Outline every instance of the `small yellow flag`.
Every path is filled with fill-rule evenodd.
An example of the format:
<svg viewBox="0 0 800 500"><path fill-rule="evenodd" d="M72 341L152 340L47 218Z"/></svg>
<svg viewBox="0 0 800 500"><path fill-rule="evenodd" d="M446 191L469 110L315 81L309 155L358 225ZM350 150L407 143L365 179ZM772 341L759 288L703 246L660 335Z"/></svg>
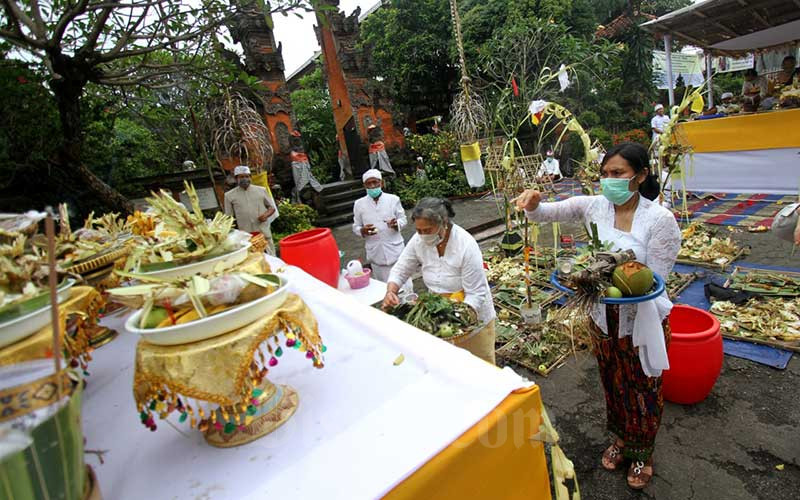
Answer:
<svg viewBox="0 0 800 500"><path fill-rule="evenodd" d="M704 100L702 96L703 95L698 94L696 98L693 100L690 108L692 112L697 113L699 113L703 111L705 106Z"/></svg>

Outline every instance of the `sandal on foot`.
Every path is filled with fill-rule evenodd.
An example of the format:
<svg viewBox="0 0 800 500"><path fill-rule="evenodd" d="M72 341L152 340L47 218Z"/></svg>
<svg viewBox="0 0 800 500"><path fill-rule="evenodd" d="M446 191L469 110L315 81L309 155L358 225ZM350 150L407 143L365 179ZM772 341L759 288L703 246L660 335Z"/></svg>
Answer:
<svg viewBox="0 0 800 500"><path fill-rule="evenodd" d="M601 460L601 464L604 469L610 471L616 470L617 468L624 460L622 452L622 445L621 447L618 440L604 451Z"/></svg>
<svg viewBox="0 0 800 500"><path fill-rule="evenodd" d="M627 480L628 486L633 489L638 490L644 489L648 484L653 475L653 470L652 461L645 462L641 461L633 461L628 471Z"/></svg>

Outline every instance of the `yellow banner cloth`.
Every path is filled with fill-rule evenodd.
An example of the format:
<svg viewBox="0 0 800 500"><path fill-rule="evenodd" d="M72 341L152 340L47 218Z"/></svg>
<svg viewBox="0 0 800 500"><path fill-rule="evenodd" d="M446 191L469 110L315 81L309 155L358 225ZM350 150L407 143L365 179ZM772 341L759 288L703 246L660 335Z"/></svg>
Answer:
<svg viewBox="0 0 800 500"><path fill-rule="evenodd" d="M477 141L471 144L464 144L460 145L460 149L462 161L466 162L480 159L481 155L481 150L478 142Z"/></svg>
<svg viewBox="0 0 800 500"><path fill-rule="evenodd" d="M383 500L414 500L422 498L435 498L439 500L493 500L497 499L514 500L551 500L551 494L543 443L530 440L537 432L542 421L540 387L533 386L513 392L484 418L477 423L386 495Z"/></svg>
<svg viewBox="0 0 800 500"><path fill-rule="evenodd" d="M83 325L90 326L96 324L98 316L98 312L103 306L105 302L101 295L92 287L86 286L73 286L70 290L70 297L59 305L60 327L62 334L62 344L69 358L77 357L88 353L90 349L87 337ZM51 358L53 354L53 336L52 327L48 325L31 336L13 344L0 349L0 367L26 361L45 358ZM79 322L75 337L63 337L66 329L66 320L69 315L78 313L85 316Z"/></svg>
<svg viewBox="0 0 800 500"><path fill-rule="evenodd" d="M137 346L134 372L134 395L138 404L143 405L152 398L154 394L166 388L170 393L218 404L222 406L231 406L247 399L251 389L249 372L260 345L284 329L294 331L305 349L312 351L318 360L321 356L321 341L315 316L298 295L289 294L283 304L270 314L243 328L208 339L188 344L169 346L154 345L141 339Z"/></svg>
<svg viewBox="0 0 800 500"><path fill-rule="evenodd" d="M677 124L676 137L681 144L692 146L694 153L704 153L800 147L800 109L795 109L751 114L704 120L698 120Z"/></svg>

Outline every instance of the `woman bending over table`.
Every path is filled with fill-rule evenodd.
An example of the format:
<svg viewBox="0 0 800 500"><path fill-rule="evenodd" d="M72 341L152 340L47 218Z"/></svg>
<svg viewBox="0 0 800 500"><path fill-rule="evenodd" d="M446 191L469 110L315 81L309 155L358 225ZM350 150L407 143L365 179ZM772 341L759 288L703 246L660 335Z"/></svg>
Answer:
<svg viewBox="0 0 800 500"><path fill-rule="evenodd" d="M653 474L652 452L663 409L661 371L669 367L666 351L670 336L667 318L672 306L665 293L655 300L632 305L596 305L591 314L591 329L595 340L594 347L607 406L607 428L616 438L602 455L601 464L606 470L616 470L627 459L632 460L627 475L628 486L635 489L645 488ZM602 195L574 197L560 202L541 203L541 194L533 190L526 191L516 200L517 208L525 210L528 219L539 222L581 221L588 228L591 222L596 223L600 240L613 242L614 251L633 250L637 260L666 279L676 260L681 241L681 233L672 212L652 201L658 196L658 182L650 175L647 149L638 144L624 143L614 147L605 155L601 167L601 183Z"/></svg>
<svg viewBox="0 0 800 500"><path fill-rule="evenodd" d="M462 300L474 310L480 329L478 333L457 345L488 362L495 364L494 346L495 338L494 320L496 316L488 283L483 266L483 257L476 240L465 230L451 221L454 214L450 201L438 198L422 198L414 209L412 215L416 230L391 271L383 304L384 308L399 304L398 291L401 285L421 268L423 280L429 291L457 300Z"/></svg>

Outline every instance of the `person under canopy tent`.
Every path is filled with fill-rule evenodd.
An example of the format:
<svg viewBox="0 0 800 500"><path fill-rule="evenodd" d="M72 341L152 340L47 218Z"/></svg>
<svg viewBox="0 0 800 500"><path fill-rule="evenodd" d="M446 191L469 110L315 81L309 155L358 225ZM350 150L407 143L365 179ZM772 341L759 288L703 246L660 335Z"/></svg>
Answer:
<svg viewBox="0 0 800 500"><path fill-rule="evenodd" d="M473 336L456 345L495 365L495 312L491 293L483 265L483 257L477 242L472 235L451 221L455 215L450 200L429 197L421 199L413 211L412 217L417 231L409 241L391 272L383 305L384 309L400 304L398 294L399 286L421 269L423 281L430 292L466 303L474 312L479 327Z"/></svg>

